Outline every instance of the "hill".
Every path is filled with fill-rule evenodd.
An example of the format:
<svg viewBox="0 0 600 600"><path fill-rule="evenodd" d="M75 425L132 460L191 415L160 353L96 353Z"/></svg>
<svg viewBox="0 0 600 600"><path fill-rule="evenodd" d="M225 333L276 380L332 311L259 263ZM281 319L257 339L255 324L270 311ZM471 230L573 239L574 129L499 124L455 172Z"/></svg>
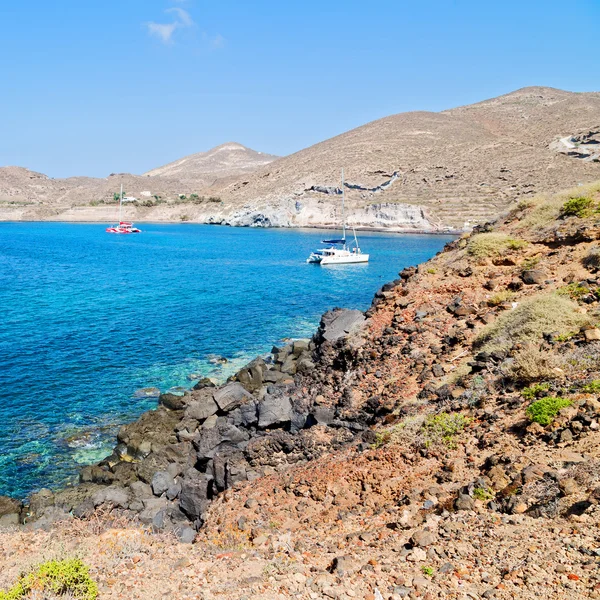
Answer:
<svg viewBox="0 0 600 600"><path fill-rule="evenodd" d="M0 168L0 219L106 220L115 208L106 206L123 181L128 194L142 200L127 208L127 218L138 221L188 220L197 222L249 226L340 226L340 172L345 169L349 225L359 227L375 227L401 231L460 229L495 217L516 197L530 197L545 190L588 182L600 178L600 93L575 93L544 87L529 87L480 103L439 112L407 112L383 118L280 159L229 143L152 170L142 176L123 174L103 179L74 178L55 181L20 168Z"/></svg>
<svg viewBox="0 0 600 600"><path fill-rule="evenodd" d="M93 467L83 468L81 486L54 493L43 489L26 504L0 497L0 588L12 585L27 567L57 555L84 559L99 584L101 598L178 598L334 599L465 598L580 600L600 597L600 278L600 183L560 193L517 200L501 218L455 240L428 263L406 269L377 292L367 312L336 309L324 315L314 338L274 349L271 359L257 358L224 386L201 380L190 392L163 393L159 406L121 429L113 454Z"/></svg>
<svg viewBox="0 0 600 600"><path fill-rule="evenodd" d="M249 149L240 144L233 142L229 142L205 152L193 154L163 166L151 170L144 174L149 176L156 177L178 178L196 181L207 178L225 178L251 171L272 162L278 157Z"/></svg>

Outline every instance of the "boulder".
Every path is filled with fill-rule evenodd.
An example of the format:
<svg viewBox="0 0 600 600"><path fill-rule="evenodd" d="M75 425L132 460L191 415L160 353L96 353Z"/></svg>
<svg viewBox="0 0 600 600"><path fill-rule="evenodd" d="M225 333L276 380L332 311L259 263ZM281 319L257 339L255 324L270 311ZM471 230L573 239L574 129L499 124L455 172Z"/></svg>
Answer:
<svg viewBox="0 0 600 600"><path fill-rule="evenodd" d="M91 499L95 507L103 504L107 504L115 507L124 508L128 507L130 500L130 494L126 489L119 486L109 486L96 492Z"/></svg>
<svg viewBox="0 0 600 600"><path fill-rule="evenodd" d="M184 415L186 419L190 419L198 421L202 421L218 412L218 405L213 398L213 395L209 388L201 391L193 393L191 401L185 411Z"/></svg>
<svg viewBox="0 0 600 600"><path fill-rule="evenodd" d="M22 503L12 498L4 496L0 496L0 517L7 515L16 514L20 514L22 507Z"/></svg>
<svg viewBox="0 0 600 600"><path fill-rule="evenodd" d="M537 269L530 269L522 271L521 278L524 283L528 285L536 284L540 284L544 282L547 277L546 273L544 271Z"/></svg>
<svg viewBox="0 0 600 600"><path fill-rule="evenodd" d="M248 392L252 392L257 391L262 386L263 378L263 374L267 367L265 362L262 358L258 357L242 369L236 374L236 378Z"/></svg>
<svg viewBox="0 0 600 600"><path fill-rule="evenodd" d="M190 398L188 394L181 390L173 390L160 394L159 399L159 403L163 405L167 408L171 410L183 410L187 405Z"/></svg>
<svg viewBox="0 0 600 600"><path fill-rule="evenodd" d="M277 396L267 395L259 405L258 410L259 419L258 424L259 428L264 428L275 425L282 425L291 421L292 417L292 406L290 398L286 396Z"/></svg>
<svg viewBox="0 0 600 600"><path fill-rule="evenodd" d="M326 341L333 342L348 335L359 329L366 320L365 316L360 310L342 309L334 309L325 313L322 317L316 336L319 343Z"/></svg>
<svg viewBox="0 0 600 600"><path fill-rule="evenodd" d="M179 500L179 505L181 509L186 515L192 519L199 519L209 506L210 502L208 498L208 488L210 481L207 475L201 473L194 469L190 469L186 473L182 482L182 487Z"/></svg>
<svg viewBox="0 0 600 600"><path fill-rule="evenodd" d="M334 421L335 415L335 409L322 406L318 406L313 409L311 416L316 424L330 425Z"/></svg>
<svg viewBox="0 0 600 600"><path fill-rule="evenodd" d="M43 488L29 497L28 516L34 520L41 517L47 507L54 506L55 500L54 494L50 489Z"/></svg>
<svg viewBox="0 0 600 600"><path fill-rule="evenodd" d="M201 379L193 386L193 390L198 390L206 388L212 388L216 387L216 386L215 382L211 379L206 377Z"/></svg>
<svg viewBox="0 0 600 600"><path fill-rule="evenodd" d="M174 478L168 472L164 471L159 471L154 474L152 480L151 485L154 495L160 496L168 490L174 483Z"/></svg>
<svg viewBox="0 0 600 600"><path fill-rule="evenodd" d="M264 382L269 383L278 383L282 381L282 380L286 378L286 374L283 373L279 370L272 369L267 371L263 374L263 378Z"/></svg>
<svg viewBox="0 0 600 600"><path fill-rule="evenodd" d="M130 492L134 498L138 499L147 498L151 497L153 493L150 485L141 481L135 481L129 485Z"/></svg>
<svg viewBox="0 0 600 600"><path fill-rule="evenodd" d="M284 374L292 375L296 374L297 364L294 355L289 355L286 359L281 368L281 372Z"/></svg>
<svg viewBox="0 0 600 600"><path fill-rule="evenodd" d="M293 348L293 353L296 357L300 357L303 352L307 352L309 349L310 340L303 339L294 341L292 346Z"/></svg>
<svg viewBox="0 0 600 600"><path fill-rule="evenodd" d="M220 410L227 412L231 411L252 399L252 397L239 382L232 382L220 388L219 388L214 392L213 397Z"/></svg>
<svg viewBox="0 0 600 600"><path fill-rule="evenodd" d="M148 525L152 524L158 514L166 509L168 505L168 501L164 498L150 498L142 500L143 510L139 513L138 517L141 523Z"/></svg>
<svg viewBox="0 0 600 600"><path fill-rule="evenodd" d="M240 407L241 423L246 427L254 425L258 422L258 414L256 402L252 401L245 404Z"/></svg>

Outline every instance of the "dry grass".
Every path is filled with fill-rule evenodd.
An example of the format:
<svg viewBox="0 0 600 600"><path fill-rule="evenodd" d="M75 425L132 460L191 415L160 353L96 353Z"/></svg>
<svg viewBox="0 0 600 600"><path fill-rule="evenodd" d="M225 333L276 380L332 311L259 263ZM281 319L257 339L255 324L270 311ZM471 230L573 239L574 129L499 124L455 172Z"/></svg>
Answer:
<svg viewBox="0 0 600 600"><path fill-rule="evenodd" d="M527 384L539 381L555 379L562 375L562 369L564 362L559 356L542 350L537 346L533 344L527 344L514 354L513 361L511 365L506 369L506 375L511 379L520 383Z"/></svg>
<svg viewBox="0 0 600 600"><path fill-rule="evenodd" d="M478 234L472 237L469 242L467 248L467 253L477 259L497 257L522 248L527 244L524 240L516 239L506 234L497 232L492 232Z"/></svg>
<svg viewBox="0 0 600 600"><path fill-rule="evenodd" d="M546 333L556 333L560 335L565 335L578 330L590 323L590 317L579 312L578 305L565 297L554 294L548 294L524 302L511 311L503 314L493 323L485 328L476 340L476 345L487 351L492 351L498 349L511 349L516 342L527 343L538 343Z"/></svg>

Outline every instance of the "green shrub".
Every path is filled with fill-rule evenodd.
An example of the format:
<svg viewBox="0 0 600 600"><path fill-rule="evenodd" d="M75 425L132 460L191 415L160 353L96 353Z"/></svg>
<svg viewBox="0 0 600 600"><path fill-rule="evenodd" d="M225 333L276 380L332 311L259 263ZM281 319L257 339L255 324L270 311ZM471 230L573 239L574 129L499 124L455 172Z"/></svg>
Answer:
<svg viewBox="0 0 600 600"><path fill-rule="evenodd" d="M546 392L550 389L550 383L538 383L528 387L524 388L521 392L522 396L527 400L532 400L537 397Z"/></svg>
<svg viewBox="0 0 600 600"><path fill-rule="evenodd" d="M388 430L384 431L375 433L375 442L370 446L375 449L376 449L388 444L391 440L392 435L391 431Z"/></svg>
<svg viewBox="0 0 600 600"><path fill-rule="evenodd" d="M511 311L504 312L495 322L487 326L476 339L476 345L482 347L486 351L491 351L497 349L510 349L516 342L525 343L536 343L540 341L545 333L555 332L559 335L569 333L590 323L590 318L578 311L578 306L568 298L555 294L546 294L524 302Z"/></svg>
<svg viewBox="0 0 600 600"><path fill-rule="evenodd" d="M510 301L514 297L514 293L508 290L503 290L505 291L500 291L493 295L487 300L487 304L493 307L498 306L504 303Z"/></svg>
<svg viewBox="0 0 600 600"><path fill-rule="evenodd" d="M568 296L573 299L577 300L589 294L591 290L586 286L584 286L579 283L572 283L558 289L557 293L564 296Z"/></svg>
<svg viewBox="0 0 600 600"><path fill-rule="evenodd" d="M467 246L467 253L476 258L491 258L500 256L512 250L517 250L522 248L528 243L523 240L513 238L506 234L495 232L477 234L471 238Z"/></svg>
<svg viewBox="0 0 600 600"><path fill-rule="evenodd" d="M73 598L81 600L95 600L98 595L98 586L90 577L88 568L80 559L68 559L66 560L54 560L41 564L35 571L20 576L16 584L7 592L0 592L0 600L20 600L27 597L34 590L38 591L49 592L55 595L69 594Z"/></svg>
<svg viewBox="0 0 600 600"><path fill-rule="evenodd" d="M427 577L432 577L435 571L433 567L429 566L422 566L421 569L424 575L429 576Z"/></svg>
<svg viewBox="0 0 600 600"><path fill-rule="evenodd" d="M429 446L433 444L442 443L451 448L456 447L455 437L468 425L469 419L461 414L441 412L437 414L428 416L423 423L422 428L425 439L425 445Z"/></svg>
<svg viewBox="0 0 600 600"><path fill-rule="evenodd" d="M527 409L527 413L531 421L538 423L544 426L549 425L563 408L570 406L573 403L569 399L553 397L546 397L532 403Z"/></svg>
<svg viewBox="0 0 600 600"><path fill-rule="evenodd" d="M585 217L590 213L590 209L594 202L592 198L584 196L580 197L573 197L563 204L560 215L563 217L574 216L581 218Z"/></svg>
<svg viewBox="0 0 600 600"><path fill-rule="evenodd" d="M600 380L593 380L586 384L582 387L582 391L586 393L600 393Z"/></svg>
<svg viewBox="0 0 600 600"><path fill-rule="evenodd" d="M473 490L473 496L478 499L484 502L492 500L495 496L493 492L481 487L478 487Z"/></svg>

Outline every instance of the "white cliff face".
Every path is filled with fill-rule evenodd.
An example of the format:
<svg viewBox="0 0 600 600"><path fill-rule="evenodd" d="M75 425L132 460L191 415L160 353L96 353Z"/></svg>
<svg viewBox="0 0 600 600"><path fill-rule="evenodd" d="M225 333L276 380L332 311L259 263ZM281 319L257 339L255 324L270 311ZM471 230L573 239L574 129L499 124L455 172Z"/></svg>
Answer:
<svg viewBox="0 0 600 600"><path fill-rule="evenodd" d="M247 206L229 215L215 215L205 222L218 222L234 226L267 227L340 227L342 219L341 208L328 201L312 198L302 198L302 200L288 200L277 206L268 204L260 208ZM436 231L440 228L431 221L421 207L414 205L390 203L374 203L358 208L349 209L346 215L346 222L349 227L368 228L382 228L398 231Z"/></svg>

